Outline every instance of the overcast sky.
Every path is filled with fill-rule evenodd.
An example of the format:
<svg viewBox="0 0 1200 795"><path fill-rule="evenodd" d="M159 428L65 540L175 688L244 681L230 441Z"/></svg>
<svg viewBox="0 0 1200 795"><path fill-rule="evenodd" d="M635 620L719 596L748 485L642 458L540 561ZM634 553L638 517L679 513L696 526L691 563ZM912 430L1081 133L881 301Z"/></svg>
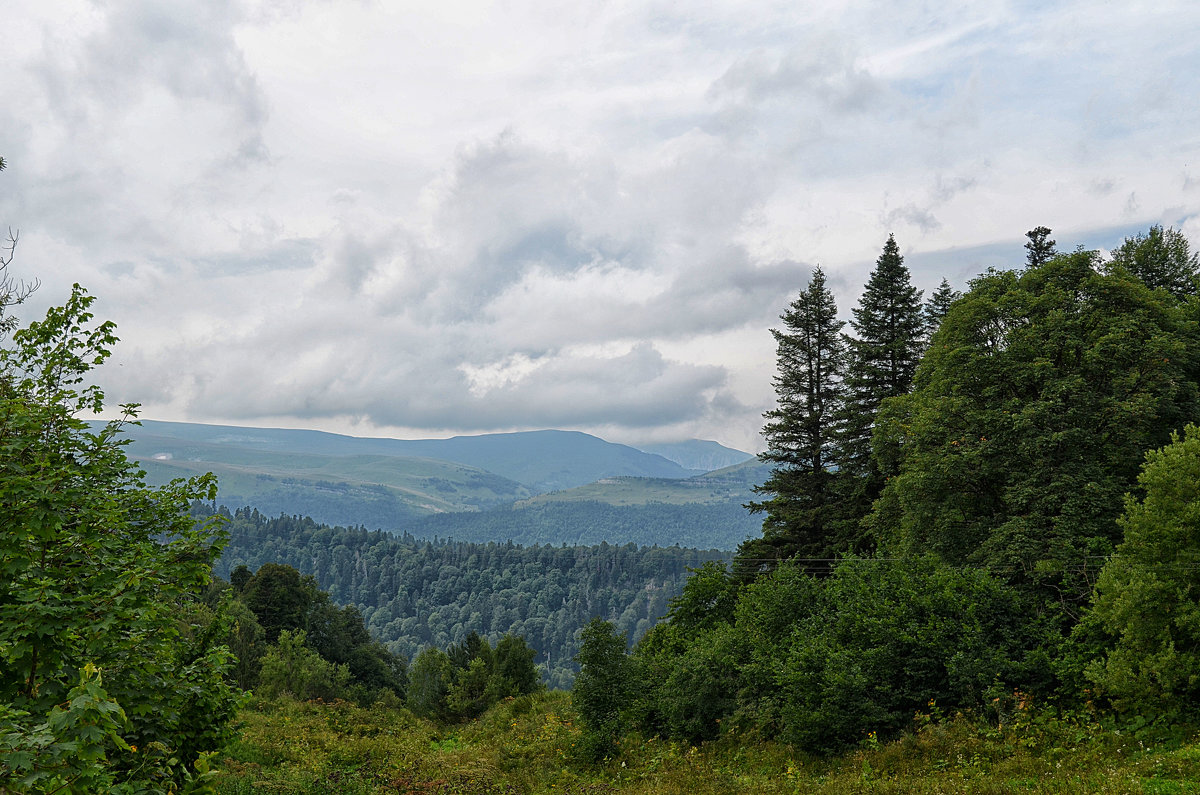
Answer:
<svg viewBox="0 0 1200 795"><path fill-rule="evenodd" d="M579 429L621 442L707 438L747 450L760 449L761 413L773 405L774 344L768 330L820 262L847 317L889 232L894 233L918 286L928 293L944 275L959 288L985 267L1018 265L1026 229L1047 224L1062 248L1107 248L1154 223L1174 225L1200 245L1200 3L1182 2L735 2L687 0L536 2L204 0L117 2L8 0L0 72L0 153L10 165L0 176L0 223L21 230L14 275L42 282L22 319L62 301L76 280L98 296L97 316L117 321L121 344L99 376L111 402L139 401L145 418L309 428L407 438L542 428Z"/></svg>

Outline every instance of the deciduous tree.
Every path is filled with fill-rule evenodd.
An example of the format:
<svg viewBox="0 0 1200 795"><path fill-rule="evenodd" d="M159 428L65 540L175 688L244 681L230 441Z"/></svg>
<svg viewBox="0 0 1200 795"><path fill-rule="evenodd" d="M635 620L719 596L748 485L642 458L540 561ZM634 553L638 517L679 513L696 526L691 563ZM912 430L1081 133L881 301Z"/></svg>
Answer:
<svg viewBox="0 0 1200 795"><path fill-rule="evenodd" d="M1134 487L1141 456L1197 416L1198 339L1194 315L1184 306L1122 275L1100 273L1096 254L1082 250L1020 272L988 272L974 281L969 292L952 307L919 372L914 393L884 402L877 447L899 450L898 475L889 481L872 518L877 532L898 552L933 551L955 565L981 565L1015 583L1031 584L1064 609L1067 616L1077 616L1090 591L1085 570L1090 556L1108 554L1121 538L1117 522L1124 493Z"/></svg>
<svg viewBox="0 0 1200 795"><path fill-rule="evenodd" d="M584 754L598 760L611 752L614 743L624 731L621 714L630 704L632 696L632 665L626 653L626 640L611 623L596 617L581 630L581 645L576 661L581 667L572 692L572 701L584 725Z"/></svg>
<svg viewBox="0 0 1200 795"><path fill-rule="evenodd" d="M94 431L78 416L102 410L104 393L87 382L89 370L105 361L116 339L113 323L93 323L92 297L76 284L66 305L49 309L44 319L19 329L0 348L0 610L0 746L0 791L102 791L119 784L134 790L164 788L186 776L200 754L224 743L238 698L224 679L231 658L219 641L228 631L222 611L206 608L201 599L225 539L216 521L195 523L187 512L192 499L213 499L216 483L210 475L151 490L123 453L120 420ZM135 406L124 406L125 420L134 419Z"/></svg>
<svg viewBox="0 0 1200 795"><path fill-rule="evenodd" d="M1145 284L1153 289L1163 289L1179 298L1196 294L1198 287L1197 279L1200 274L1200 255L1191 250L1188 240L1177 230L1156 225L1151 227L1148 233L1125 239L1122 245L1113 251L1109 268L1120 267L1142 280Z"/></svg>
<svg viewBox="0 0 1200 795"><path fill-rule="evenodd" d="M1148 454L1138 482L1144 497L1127 496L1121 523L1125 539L1104 567L1097 582L1093 612L1090 617L1111 640L1112 645L1105 658L1094 662L1086 673L1099 690L1123 710L1193 719L1200 713L1200 427L1190 425L1183 436L1173 435L1171 444Z"/></svg>

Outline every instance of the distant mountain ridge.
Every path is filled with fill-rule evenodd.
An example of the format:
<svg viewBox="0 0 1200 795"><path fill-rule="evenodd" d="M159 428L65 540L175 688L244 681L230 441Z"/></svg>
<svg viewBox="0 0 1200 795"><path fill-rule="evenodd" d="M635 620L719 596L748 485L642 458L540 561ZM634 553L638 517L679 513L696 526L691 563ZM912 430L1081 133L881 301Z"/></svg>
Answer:
<svg viewBox="0 0 1200 795"><path fill-rule="evenodd" d="M127 454L144 468L152 485L210 471L218 476L218 502L231 508L254 507L267 516L309 516L322 523L468 540L531 543L659 543L732 549L762 524L741 507L752 498L752 486L766 477L756 459L710 442L683 443L680 449L711 456L743 456L742 464L699 474L659 455L571 431L541 431L421 440L362 438L316 431L237 427L147 420L126 428Z"/></svg>
<svg viewBox="0 0 1200 795"><path fill-rule="evenodd" d="M710 440L691 439L682 442L643 444L633 445L640 450L661 456L685 468L707 472L733 466L755 458L753 454L730 448Z"/></svg>
<svg viewBox="0 0 1200 795"><path fill-rule="evenodd" d="M663 457L576 431L545 430L433 439L408 440L351 436L311 430L243 427L142 420L141 427L131 426L126 433L135 440L146 437L207 444L204 455L213 455L221 448L332 456L369 455L433 459L481 469L524 485L535 493L570 488L611 476L686 478L697 473Z"/></svg>

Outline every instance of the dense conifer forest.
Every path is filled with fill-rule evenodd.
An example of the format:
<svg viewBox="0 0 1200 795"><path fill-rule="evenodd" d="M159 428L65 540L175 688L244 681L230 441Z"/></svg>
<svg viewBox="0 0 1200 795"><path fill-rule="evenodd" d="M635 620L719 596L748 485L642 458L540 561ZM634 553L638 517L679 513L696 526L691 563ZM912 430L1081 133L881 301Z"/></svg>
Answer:
<svg viewBox="0 0 1200 795"><path fill-rule="evenodd" d="M691 568L730 558L730 552L672 547L640 547L634 544L582 546L473 543L445 540L428 541L376 531L328 527L300 517L266 518L253 509L241 509L231 514L224 510L229 541L215 571L225 578L240 565L256 571L265 564L286 564L309 576L339 604L357 606L371 633L392 651L411 660L426 646L444 647L463 642L472 631L494 640L507 633L523 637L538 653L537 660L550 687L566 688L574 678L579 629L595 615L612 621L632 643L644 635L679 594Z"/></svg>
<svg viewBox="0 0 1200 795"><path fill-rule="evenodd" d="M526 545L545 544L595 545L606 543L732 549L748 537L756 535L762 524L738 502L679 504L654 503L639 505L614 505L598 501L573 501L569 502L549 502L518 508L500 508L474 513L456 513L421 518L406 524L412 534L421 538L448 538L479 543L504 540Z"/></svg>

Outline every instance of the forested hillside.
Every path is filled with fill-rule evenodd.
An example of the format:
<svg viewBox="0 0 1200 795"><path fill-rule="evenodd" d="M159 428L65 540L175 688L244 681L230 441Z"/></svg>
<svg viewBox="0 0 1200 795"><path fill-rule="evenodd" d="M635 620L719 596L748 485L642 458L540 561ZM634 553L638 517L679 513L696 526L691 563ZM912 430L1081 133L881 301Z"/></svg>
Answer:
<svg viewBox="0 0 1200 795"><path fill-rule="evenodd" d="M573 679L579 629L596 615L612 621L630 641L641 637L667 610L669 602L679 594L691 568L728 559L730 552L672 547L602 544L591 546L533 545L419 540L415 537L321 525L306 518L287 517L267 518L255 510L239 510L226 516L229 541L215 571L226 578L239 565L255 571L267 563L288 565L313 578L339 604L357 606L373 636L411 661L424 646L444 647L464 640L472 631L494 640L508 632L522 637L536 650L550 687L568 687Z"/></svg>

